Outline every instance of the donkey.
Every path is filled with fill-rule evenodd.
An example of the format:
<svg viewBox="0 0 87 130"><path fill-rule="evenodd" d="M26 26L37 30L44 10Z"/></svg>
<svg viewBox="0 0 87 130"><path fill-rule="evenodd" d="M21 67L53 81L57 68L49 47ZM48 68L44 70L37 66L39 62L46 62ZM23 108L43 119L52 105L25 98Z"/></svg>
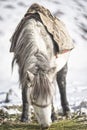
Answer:
<svg viewBox="0 0 87 130"><path fill-rule="evenodd" d="M29 17L23 25L21 31L19 31L19 34L16 34L17 39L12 40L16 40L16 44L12 43L11 47L14 46L14 51L13 49L14 55L12 66L13 66L15 60L19 67L19 77L20 83L22 87L22 97L23 105L21 121L25 122L31 120L31 116L30 107L32 105L34 109L36 117L39 123L42 127L43 128L48 128L51 124L52 120L51 117L53 117L52 112L52 104L55 91L55 90L54 80L56 80L58 84L61 98L61 103L63 110L64 115L65 115L70 111L69 106L67 99L66 92L66 84L67 64L70 51L68 51L65 53L58 53L59 49L54 40L53 39L52 35L48 32L46 28L42 22L34 17Z"/></svg>

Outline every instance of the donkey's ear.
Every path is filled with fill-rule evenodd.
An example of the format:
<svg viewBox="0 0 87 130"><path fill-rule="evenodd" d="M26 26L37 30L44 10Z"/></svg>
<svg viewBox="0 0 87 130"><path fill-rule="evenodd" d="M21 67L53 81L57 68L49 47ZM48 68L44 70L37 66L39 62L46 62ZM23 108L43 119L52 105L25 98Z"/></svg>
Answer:
<svg viewBox="0 0 87 130"><path fill-rule="evenodd" d="M34 78L34 75L29 71L27 71L27 77L30 82L32 82Z"/></svg>
<svg viewBox="0 0 87 130"><path fill-rule="evenodd" d="M48 70L48 74L52 74L55 73L56 69L56 67L53 67Z"/></svg>

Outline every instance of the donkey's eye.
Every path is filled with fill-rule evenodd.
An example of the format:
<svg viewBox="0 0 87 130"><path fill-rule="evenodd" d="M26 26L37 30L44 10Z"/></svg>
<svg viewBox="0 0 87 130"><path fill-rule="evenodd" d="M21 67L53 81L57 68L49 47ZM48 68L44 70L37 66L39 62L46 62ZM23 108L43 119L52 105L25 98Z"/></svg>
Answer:
<svg viewBox="0 0 87 130"><path fill-rule="evenodd" d="M27 83L26 83L28 87L31 87L32 86L30 82L27 80Z"/></svg>

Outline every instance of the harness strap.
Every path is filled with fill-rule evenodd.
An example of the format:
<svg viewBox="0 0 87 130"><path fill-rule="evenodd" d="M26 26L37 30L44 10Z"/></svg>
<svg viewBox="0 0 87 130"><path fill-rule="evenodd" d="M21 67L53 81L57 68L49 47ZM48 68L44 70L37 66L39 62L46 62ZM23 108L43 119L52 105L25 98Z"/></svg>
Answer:
<svg viewBox="0 0 87 130"><path fill-rule="evenodd" d="M41 108L45 108L49 106L51 103L44 105L40 105L32 101L31 100L31 104Z"/></svg>

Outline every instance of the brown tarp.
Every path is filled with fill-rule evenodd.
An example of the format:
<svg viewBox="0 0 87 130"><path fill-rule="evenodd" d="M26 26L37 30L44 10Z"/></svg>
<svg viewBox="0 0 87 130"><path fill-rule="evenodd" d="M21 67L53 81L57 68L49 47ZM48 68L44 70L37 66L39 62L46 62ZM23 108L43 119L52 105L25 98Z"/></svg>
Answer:
<svg viewBox="0 0 87 130"><path fill-rule="evenodd" d="M10 52L14 52L15 47L18 36L22 28L24 23L27 22L25 21L31 17L29 16L33 16L35 19L35 14L36 16L36 18L41 20L41 21L44 25L48 31L53 37L54 40L57 44L59 49L59 53L61 53L68 50L72 50L74 47L71 37L70 37L64 24L64 23L57 18L52 15L48 9L44 8L44 7L37 4L33 4L28 10L24 17L19 24L16 29L11 39L12 44L10 50ZM38 16L40 17L37 18L37 16ZM38 15L36 15L37 13Z"/></svg>

